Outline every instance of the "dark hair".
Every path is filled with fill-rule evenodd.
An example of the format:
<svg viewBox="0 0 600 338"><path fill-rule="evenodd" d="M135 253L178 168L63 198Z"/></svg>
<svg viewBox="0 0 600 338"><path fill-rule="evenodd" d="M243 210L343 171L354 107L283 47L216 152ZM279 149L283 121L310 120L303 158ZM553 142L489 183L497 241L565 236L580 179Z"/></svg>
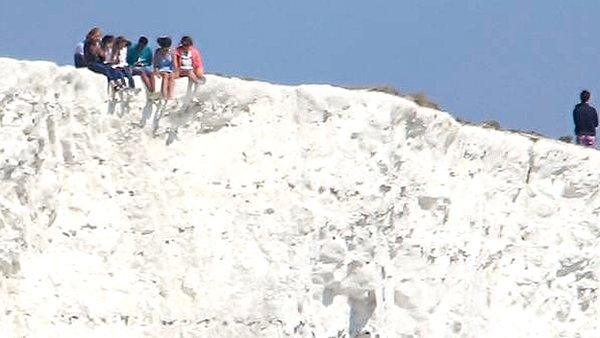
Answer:
<svg viewBox="0 0 600 338"><path fill-rule="evenodd" d="M114 41L115 39L113 35L105 35L102 39L101 41L102 45L105 45Z"/></svg>
<svg viewBox="0 0 600 338"><path fill-rule="evenodd" d="M580 98L582 103L585 103L589 101L591 95L589 91L587 90L583 90L580 94Z"/></svg>
<svg viewBox="0 0 600 338"><path fill-rule="evenodd" d="M192 38L189 36L183 36L181 39L180 44L183 46L192 46L193 44Z"/></svg>
<svg viewBox="0 0 600 338"><path fill-rule="evenodd" d="M117 45L118 45L122 43L125 43L128 47L130 44L130 43L124 36L120 36L116 38L115 43Z"/></svg>
<svg viewBox="0 0 600 338"><path fill-rule="evenodd" d="M145 36L141 36L138 41L138 44L143 45L147 45L148 43L148 38Z"/></svg>
<svg viewBox="0 0 600 338"><path fill-rule="evenodd" d="M171 47L172 43L172 41L170 37L166 36L162 36L158 38L157 37L157 42L160 47L162 48L166 48Z"/></svg>

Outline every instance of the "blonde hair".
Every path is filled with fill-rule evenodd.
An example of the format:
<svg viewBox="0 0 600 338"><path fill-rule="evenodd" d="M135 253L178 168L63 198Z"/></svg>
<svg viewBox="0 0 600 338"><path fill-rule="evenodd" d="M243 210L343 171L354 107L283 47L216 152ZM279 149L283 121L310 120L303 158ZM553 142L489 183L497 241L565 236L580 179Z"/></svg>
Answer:
<svg viewBox="0 0 600 338"><path fill-rule="evenodd" d="M99 35L101 35L101 29L98 27L93 27L88 33L86 36L86 39L90 39L94 36Z"/></svg>

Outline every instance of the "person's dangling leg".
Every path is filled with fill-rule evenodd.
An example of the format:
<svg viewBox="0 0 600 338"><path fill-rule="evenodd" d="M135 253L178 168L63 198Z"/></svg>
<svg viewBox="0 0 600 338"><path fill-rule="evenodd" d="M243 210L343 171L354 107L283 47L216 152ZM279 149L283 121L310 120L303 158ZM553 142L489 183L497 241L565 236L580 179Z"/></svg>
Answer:
<svg viewBox="0 0 600 338"><path fill-rule="evenodd" d="M190 70L189 72L188 70L186 74L190 82L197 83L198 81L198 79L194 72Z"/></svg>
<svg viewBox="0 0 600 338"><path fill-rule="evenodd" d="M149 84L148 88L151 93L154 93L156 89L156 85L155 78L153 74L152 70L149 66L148 69L146 72L146 74L148 78L148 84Z"/></svg>
<svg viewBox="0 0 600 338"><path fill-rule="evenodd" d="M148 67L133 67L135 68L131 68L132 72L132 75L139 75L141 78L149 94L153 94L155 90L154 89L154 76L151 69Z"/></svg>
<svg viewBox="0 0 600 338"><path fill-rule="evenodd" d="M171 74L166 73L162 72L164 73L160 73L161 79L161 93L164 99L168 99L168 87L169 75Z"/></svg>
<svg viewBox="0 0 600 338"><path fill-rule="evenodd" d="M140 74L140 76L146 88L149 92L153 92L151 91L150 90L150 84L148 76L145 72L142 71Z"/></svg>
<svg viewBox="0 0 600 338"><path fill-rule="evenodd" d="M173 99L173 94L175 82L175 80L172 74L168 74L168 100Z"/></svg>
<svg viewBox="0 0 600 338"><path fill-rule="evenodd" d="M125 87L124 83L122 80L122 73L115 69L109 66L105 65L106 66L106 70L108 74L109 79L111 79L116 86L115 87L116 90L120 90L121 88Z"/></svg>
<svg viewBox="0 0 600 338"><path fill-rule="evenodd" d="M127 87L127 84L125 79L126 77L124 70L118 69L113 69L117 77L119 82L123 88Z"/></svg>
<svg viewBox="0 0 600 338"><path fill-rule="evenodd" d="M110 67L98 62L93 62L95 63L91 63L88 65L88 69L96 73L98 73L106 76L110 82L111 81L114 80L114 77Z"/></svg>
<svg viewBox="0 0 600 338"><path fill-rule="evenodd" d="M194 70L186 70L181 72L179 76L183 78L183 77L187 77L188 78L188 82L186 94L186 97L190 98L195 95L198 89L198 86L200 82L200 78L198 76L196 71Z"/></svg>
<svg viewBox="0 0 600 338"><path fill-rule="evenodd" d="M188 98L192 95L193 89L196 83L192 81L192 80L188 78L187 88L186 93L186 98Z"/></svg>
<svg viewBox="0 0 600 338"><path fill-rule="evenodd" d="M102 74L106 76L113 87L113 90L120 90L119 85L117 81L118 77L118 76L111 67L104 64L102 63L96 62L88 65L88 69L96 73Z"/></svg>
<svg viewBox="0 0 600 338"><path fill-rule="evenodd" d="M129 88L135 88L135 80L134 82L132 71L130 67L124 67L123 70L123 72L128 82Z"/></svg>

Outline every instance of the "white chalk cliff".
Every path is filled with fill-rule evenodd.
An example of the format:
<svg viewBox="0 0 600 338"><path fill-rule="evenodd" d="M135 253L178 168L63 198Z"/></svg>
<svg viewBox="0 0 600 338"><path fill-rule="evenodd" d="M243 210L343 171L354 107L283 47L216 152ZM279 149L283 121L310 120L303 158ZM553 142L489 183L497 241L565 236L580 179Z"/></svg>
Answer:
<svg viewBox="0 0 600 338"><path fill-rule="evenodd" d="M546 139L464 125L443 112L421 107L408 100L391 95L322 85L282 86L210 75L197 100L183 109L171 108L153 133L151 119L142 129L138 124L146 101L142 93L129 103L108 107L105 78L91 72L47 63L0 59L0 336L5 337L518 337L594 337L600 335L598 291L600 272L600 155L595 151ZM178 97L185 91L185 81L177 83Z"/></svg>

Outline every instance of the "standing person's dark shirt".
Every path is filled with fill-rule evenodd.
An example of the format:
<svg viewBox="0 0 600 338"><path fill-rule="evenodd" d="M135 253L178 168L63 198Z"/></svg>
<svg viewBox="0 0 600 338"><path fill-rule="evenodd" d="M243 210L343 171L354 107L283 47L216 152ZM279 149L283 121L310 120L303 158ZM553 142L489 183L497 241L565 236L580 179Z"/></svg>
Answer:
<svg viewBox="0 0 600 338"><path fill-rule="evenodd" d="M585 135L596 136L596 127L598 127L598 117L596 109L592 107L586 103L580 103L575 106L573 113L573 117L575 125L575 135Z"/></svg>

